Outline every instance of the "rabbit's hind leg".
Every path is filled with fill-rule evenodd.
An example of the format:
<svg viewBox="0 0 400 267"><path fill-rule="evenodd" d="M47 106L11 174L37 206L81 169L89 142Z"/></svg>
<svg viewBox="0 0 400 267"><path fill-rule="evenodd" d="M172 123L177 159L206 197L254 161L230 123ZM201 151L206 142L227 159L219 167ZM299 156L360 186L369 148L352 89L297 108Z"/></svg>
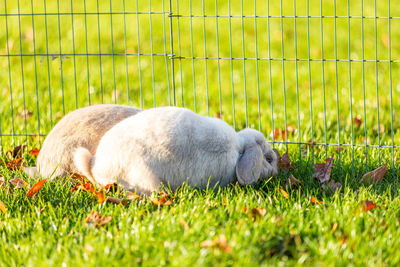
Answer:
<svg viewBox="0 0 400 267"><path fill-rule="evenodd" d="M127 175L127 179L121 180L120 182L126 189L130 191L134 191L139 194L144 195L150 195L154 192L160 189L162 184L161 180L146 166L141 166L138 168L133 168L129 171Z"/></svg>

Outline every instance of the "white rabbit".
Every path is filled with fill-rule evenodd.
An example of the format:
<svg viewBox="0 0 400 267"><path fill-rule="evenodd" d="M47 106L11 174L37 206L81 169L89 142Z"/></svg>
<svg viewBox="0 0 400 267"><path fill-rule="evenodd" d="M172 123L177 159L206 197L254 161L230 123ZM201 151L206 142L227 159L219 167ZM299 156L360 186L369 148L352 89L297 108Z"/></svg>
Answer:
<svg viewBox="0 0 400 267"><path fill-rule="evenodd" d="M208 186L212 187L218 183L223 187L237 179L241 185L255 184L260 178L276 175L278 171L277 157L265 139L262 133L251 129L245 129L236 133L233 128L223 121L219 119L200 116L187 109L174 107L161 107L143 111L122 121L105 133L100 142L95 155L83 147L77 149L74 155L74 162L79 172L95 183L102 185L118 182L128 190L136 191L141 194L148 194L159 189L162 184L169 186L174 190L185 182L190 186L204 188Z"/></svg>
<svg viewBox="0 0 400 267"><path fill-rule="evenodd" d="M40 175L44 177L49 177L68 176L76 169L73 162L73 152L79 147L84 147L92 153L94 153L102 136L111 128L122 120L136 114L142 110L125 106L106 104L101 104L78 109L69 113L57 123L48 135L43 144L37 159L37 167L30 167L25 170L29 175L33 176Z"/></svg>

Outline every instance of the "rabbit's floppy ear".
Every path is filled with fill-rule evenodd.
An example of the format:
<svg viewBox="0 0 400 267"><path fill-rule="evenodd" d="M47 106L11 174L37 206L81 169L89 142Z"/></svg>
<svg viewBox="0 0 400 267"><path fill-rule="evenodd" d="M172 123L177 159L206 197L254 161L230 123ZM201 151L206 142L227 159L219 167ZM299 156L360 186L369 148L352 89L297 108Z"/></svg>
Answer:
<svg viewBox="0 0 400 267"><path fill-rule="evenodd" d="M262 167L263 155L262 151L259 145L255 144L250 146L245 147L243 155L239 159L236 165L236 175L238 180L241 185L248 185L254 183L259 179L261 172Z"/></svg>

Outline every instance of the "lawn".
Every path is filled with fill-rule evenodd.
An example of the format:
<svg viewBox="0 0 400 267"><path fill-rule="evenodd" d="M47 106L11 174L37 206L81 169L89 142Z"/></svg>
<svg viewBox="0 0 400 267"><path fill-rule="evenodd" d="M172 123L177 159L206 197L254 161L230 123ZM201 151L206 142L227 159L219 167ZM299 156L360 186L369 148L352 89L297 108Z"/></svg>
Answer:
<svg viewBox="0 0 400 267"><path fill-rule="evenodd" d="M0 199L8 209L0 214L0 265L122 265L250 265L398 265L400 258L396 250L400 241L399 215L400 97L400 50L397 45L400 35L400 6L391 1L360 1L254 1L242 3L238 1L77 1L4 0L0 4L0 134L1 157L0 172L6 182L0 185ZM17 189L9 181L16 177L23 179L31 186L36 182L19 171L8 169L6 152L25 141L29 145L23 156L26 165L34 166L36 158L26 152L35 147L40 147L47 133L68 112L80 107L101 103L115 103L147 108L166 105L184 106L204 115L219 117L239 130L247 126L261 130L280 154L287 152L296 166L251 187L230 186L224 189L200 190L184 187L177 192L170 192L172 205L157 206L149 199L132 200L127 206L97 202L89 193L71 190L77 182L70 179L49 181L34 197L26 197L27 188ZM313 164L324 162L327 157L335 157L331 179L342 184L342 189L334 192L322 189L321 184L313 179ZM359 181L363 174L382 165L388 166L388 172L381 182L370 185ZM113 218L102 227L96 227L84 221L92 210ZM291 173L302 182L300 188L290 188L285 184ZM364 212L363 205L368 199L377 206ZM124 198L124 192L112 192L113 196ZM323 203L312 203L312 196ZM280 189L288 193L287 199Z"/></svg>

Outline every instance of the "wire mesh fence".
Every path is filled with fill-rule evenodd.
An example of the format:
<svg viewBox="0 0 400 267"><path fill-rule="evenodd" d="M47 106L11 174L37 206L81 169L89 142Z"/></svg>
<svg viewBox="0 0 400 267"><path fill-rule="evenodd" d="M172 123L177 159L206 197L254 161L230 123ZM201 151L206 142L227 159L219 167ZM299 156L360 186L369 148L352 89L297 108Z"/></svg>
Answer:
<svg viewBox="0 0 400 267"><path fill-rule="evenodd" d="M0 111L0 146L5 149L21 142L39 143L62 116L79 107L102 103L118 103L146 108L168 105L184 106L204 115L220 117L237 129L250 127L261 130L274 146L290 152L301 164L333 156L338 162L339 170L353 175L386 163L395 179L398 174L399 140L400 50L396 41L400 39L400 7L393 1L306 0L256 1L193 1L171 0L146 1L52 0L1 0L0 9Z"/></svg>

